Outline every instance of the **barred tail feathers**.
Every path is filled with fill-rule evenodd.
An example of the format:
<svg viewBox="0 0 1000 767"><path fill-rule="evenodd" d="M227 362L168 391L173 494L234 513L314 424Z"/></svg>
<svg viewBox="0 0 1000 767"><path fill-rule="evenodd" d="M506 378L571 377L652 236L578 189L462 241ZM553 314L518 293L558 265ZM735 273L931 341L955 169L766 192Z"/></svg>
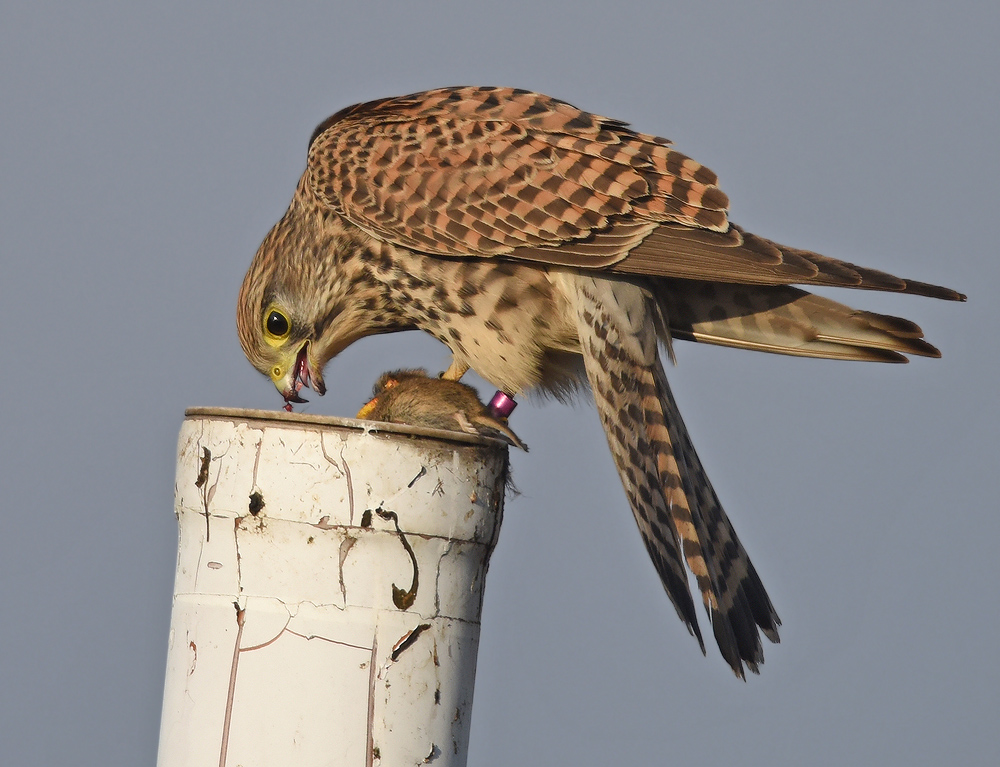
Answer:
<svg viewBox="0 0 1000 767"><path fill-rule="evenodd" d="M687 435L658 357L654 300L646 290L632 283L574 274L569 292L576 304L579 335L587 373L615 463L646 548L681 619L705 650L684 567L685 560L698 584L722 654L738 676L744 677L744 665L754 672L763 658L757 626L773 641L777 641L777 617L748 558L721 507Z"/></svg>
<svg viewBox="0 0 1000 767"><path fill-rule="evenodd" d="M673 448L679 457L680 472L707 567L713 603L708 606L715 636L722 653L738 675L742 675L738 667L741 660L755 674L763 660L763 649L757 627L773 643L779 642L778 628L781 622L749 557L730 522L698 456L669 387L661 364L657 359L655 366L658 388Z"/></svg>
<svg viewBox="0 0 1000 767"><path fill-rule="evenodd" d="M920 326L902 318L859 310L791 286L744 285L690 280L662 279L652 283L658 301L669 318L670 334L673 338L789 355L835 359L888 362L907 362L907 355L940 357L940 352L924 339Z"/></svg>

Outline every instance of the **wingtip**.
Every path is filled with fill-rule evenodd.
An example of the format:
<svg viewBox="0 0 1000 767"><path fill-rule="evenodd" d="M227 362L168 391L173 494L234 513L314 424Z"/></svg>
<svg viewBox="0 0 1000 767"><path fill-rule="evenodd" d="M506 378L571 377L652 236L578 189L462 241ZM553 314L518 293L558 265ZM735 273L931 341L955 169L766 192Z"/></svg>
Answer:
<svg viewBox="0 0 1000 767"><path fill-rule="evenodd" d="M966 294L957 291L949 288L929 283L906 280L903 292L916 295L944 300L960 302L966 302L967 298Z"/></svg>

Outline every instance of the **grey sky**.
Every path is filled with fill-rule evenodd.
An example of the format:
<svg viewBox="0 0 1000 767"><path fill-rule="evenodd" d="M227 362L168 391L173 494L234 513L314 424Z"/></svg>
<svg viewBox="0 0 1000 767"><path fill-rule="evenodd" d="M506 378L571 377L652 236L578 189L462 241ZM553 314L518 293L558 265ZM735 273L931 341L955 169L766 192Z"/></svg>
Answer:
<svg viewBox="0 0 1000 767"><path fill-rule="evenodd" d="M257 245L290 200L312 128L328 114L357 101L457 83L533 88L666 137L719 174L736 222L763 236L969 293L968 305L840 290L839 301L916 320L945 356L897 367L802 360L678 343L678 367L667 371L702 459L784 622L781 645L768 647L761 676L738 683L712 646L706 659L678 621L642 548L592 406L523 403L511 423L533 452L513 456L520 496L510 499L487 590L470 761L476 767L513 764L990 765L1000 763L997 447L998 206L1000 167L1000 14L995 3L668 3L508 2L499 3L358 2L279 4L4 3L0 30L0 295L3 314L0 582L4 600L0 646L0 762L13 765L141 765L155 760L176 541L172 505L175 442L185 406L280 407L274 388L243 359L233 324L236 291ZM326 369L330 392L306 411L353 416L378 373L392 366L445 367L445 348L414 333L358 342Z"/></svg>

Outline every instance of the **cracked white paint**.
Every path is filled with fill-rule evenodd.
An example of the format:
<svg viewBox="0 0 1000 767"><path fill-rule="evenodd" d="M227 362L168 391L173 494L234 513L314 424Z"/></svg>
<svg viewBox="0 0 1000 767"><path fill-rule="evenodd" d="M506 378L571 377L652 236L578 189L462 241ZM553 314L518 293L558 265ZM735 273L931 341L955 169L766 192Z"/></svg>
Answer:
<svg viewBox="0 0 1000 767"><path fill-rule="evenodd" d="M485 574L502 515L506 445L444 432L263 411L190 410L180 434L175 495L179 545L158 761L160 767L295 765L465 765ZM207 447L210 454L207 483L195 486ZM256 515L250 512L254 492L264 502ZM396 523L377 514L377 510L395 513ZM410 593L416 558L418 587ZM394 603L394 585L403 608Z"/></svg>

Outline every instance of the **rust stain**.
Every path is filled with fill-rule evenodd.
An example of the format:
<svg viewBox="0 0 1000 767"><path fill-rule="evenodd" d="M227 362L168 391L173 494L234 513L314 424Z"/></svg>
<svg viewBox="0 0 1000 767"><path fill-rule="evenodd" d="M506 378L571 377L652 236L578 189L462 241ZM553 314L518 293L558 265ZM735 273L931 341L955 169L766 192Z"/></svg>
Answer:
<svg viewBox="0 0 1000 767"><path fill-rule="evenodd" d="M250 494L249 499L248 510L251 515L255 517L262 512L265 505L264 499L262 493L258 490L256 490Z"/></svg>
<svg viewBox="0 0 1000 767"><path fill-rule="evenodd" d="M339 585L346 605L346 588L344 580L344 564L350 551L358 539L349 536L344 538L340 545L339 556Z"/></svg>
<svg viewBox="0 0 1000 767"><path fill-rule="evenodd" d="M407 488L412 488L417 481L421 478L427 474L426 466L421 466L420 470L414 478L408 483Z"/></svg>
<svg viewBox="0 0 1000 767"><path fill-rule="evenodd" d="M373 760L377 755L377 749L374 744L373 736L375 713L375 694L376 672L377 642L377 637L374 637L369 668L369 683L366 740L366 759L365 763L366 767L373 767Z"/></svg>
<svg viewBox="0 0 1000 767"><path fill-rule="evenodd" d="M403 546L411 560L413 569L412 583L409 589L404 590L392 583L392 597L394 605L401 610L407 610L414 604L418 588L418 564L413 550L406 537L399 526L397 513L385 510L380 507L374 510L376 514L384 520L392 522Z"/></svg>
<svg viewBox="0 0 1000 767"><path fill-rule="evenodd" d="M394 646L390 655L390 659L394 661L398 660L402 653L414 644L421 634L431 627L429 623L423 623L410 630L400 638Z"/></svg>
<svg viewBox="0 0 1000 767"><path fill-rule="evenodd" d="M341 453L341 458L343 466L343 470L347 481L349 510L349 523L353 526L354 512L354 494L351 474L349 466L343 454L343 447Z"/></svg>
<svg viewBox="0 0 1000 767"><path fill-rule="evenodd" d="M224 719L219 763L220 767L226 767L231 723L240 651L240 646L245 620L245 609L241 608L238 603L234 602L238 630L235 641Z"/></svg>
<svg viewBox="0 0 1000 767"><path fill-rule="evenodd" d="M209 489L207 484L209 476L210 463L212 458L211 451L206 447L202 447L202 454L199 471L195 483L196 488L200 490L203 504L206 523L206 542L210 541L210 536Z"/></svg>
<svg viewBox="0 0 1000 767"><path fill-rule="evenodd" d="M342 472L346 480L347 484L349 512L349 524L353 526L354 512L354 495L351 471L344 455L345 448L343 446L340 453L340 464L327 453L324 439L322 434L320 434L320 445L322 453L325 459L338 470Z"/></svg>
<svg viewBox="0 0 1000 767"><path fill-rule="evenodd" d="M195 482L196 488L200 489L204 487L208 479L209 469L211 458L211 452L207 447L203 447L202 450L203 451L198 475Z"/></svg>
<svg viewBox="0 0 1000 767"><path fill-rule="evenodd" d="M241 594L243 590L242 583L242 573L241 568L242 560L242 556L240 552L240 537L239 533L243 517L238 517L234 519L233 539L235 544L237 585Z"/></svg>

